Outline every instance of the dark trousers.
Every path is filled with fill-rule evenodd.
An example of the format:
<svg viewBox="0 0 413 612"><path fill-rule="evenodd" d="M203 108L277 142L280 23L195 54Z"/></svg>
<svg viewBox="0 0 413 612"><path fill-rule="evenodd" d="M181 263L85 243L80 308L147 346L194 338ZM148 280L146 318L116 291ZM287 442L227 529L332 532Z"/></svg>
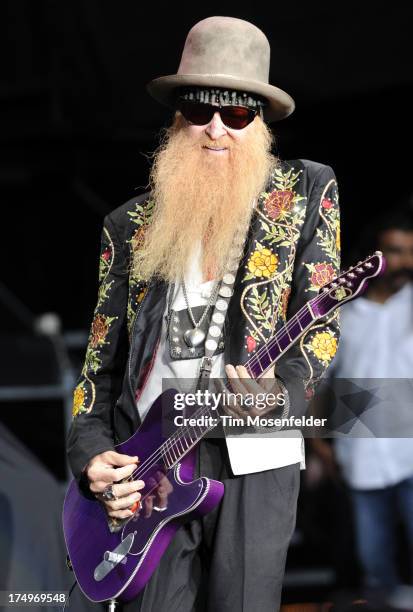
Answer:
<svg viewBox="0 0 413 612"><path fill-rule="evenodd" d="M401 521L404 525L409 555L411 578L413 580L413 476L393 485L381 489L369 490L351 490L355 518L357 550L364 574L364 582L367 588L376 589L391 590L403 582L398 574L397 559L397 522Z"/></svg>
<svg viewBox="0 0 413 612"><path fill-rule="evenodd" d="M199 446L197 473L225 482L225 494L219 506L201 519L194 520L181 527L165 552L160 564L144 590L135 601L124 605L123 612L274 612L279 609L284 571L288 546L295 527L297 498L299 490L300 468L298 463L273 470L240 476L234 476L231 471L225 441L221 439L204 439Z"/></svg>

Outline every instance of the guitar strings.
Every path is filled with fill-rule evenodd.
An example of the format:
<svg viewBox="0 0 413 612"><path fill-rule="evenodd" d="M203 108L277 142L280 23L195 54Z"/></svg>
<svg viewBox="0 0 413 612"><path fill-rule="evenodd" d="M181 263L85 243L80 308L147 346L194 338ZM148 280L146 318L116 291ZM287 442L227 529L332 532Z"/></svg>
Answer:
<svg viewBox="0 0 413 612"><path fill-rule="evenodd" d="M136 469L128 478L132 476L140 477L148 472L149 469L154 466L157 460L165 456L167 452L170 452L173 446L177 446L177 443L184 438L187 442L186 434L190 434L190 429L195 429L195 426L186 426L186 428L182 428L180 432L176 432L164 442L140 465ZM192 418L198 418L203 416L203 410L207 414L209 409L208 407L202 406L195 412ZM215 424L213 427L207 428L205 432L203 432L201 437L211 429L215 428ZM189 446L184 450L184 454L189 451ZM149 465L146 464L152 459L155 461ZM183 452L176 448L179 453ZM197 435L195 431L195 437L197 440ZM149 468L141 471L145 467ZM191 442L193 444L192 439Z"/></svg>
<svg viewBox="0 0 413 612"><path fill-rule="evenodd" d="M331 292L325 292L320 295L305 303L292 318L272 337L256 353L246 362L254 365L258 364L261 368L260 357L265 357L266 352L268 355L268 350L272 348L275 344L283 351L277 341L287 337L291 343L291 338L289 338L288 333L297 323L301 326L300 316L309 313L306 305L311 304L318 305L322 298L329 294ZM311 325L315 319L311 318ZM300 330L304 333L305 328Z"/></svg>

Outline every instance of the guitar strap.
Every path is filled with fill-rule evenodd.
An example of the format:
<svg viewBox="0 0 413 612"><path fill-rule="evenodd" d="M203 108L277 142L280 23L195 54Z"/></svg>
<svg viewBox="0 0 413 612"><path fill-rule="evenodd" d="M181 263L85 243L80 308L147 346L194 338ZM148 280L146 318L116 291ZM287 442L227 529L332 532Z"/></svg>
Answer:
<svg viewBox="0 0 413 612"><path fill-rule="evenodd" d="M219 339L220 339L230 299L233 294L233 290L240 259L243 253L244 238L238 234L235 239L229 255L227 263L218 293L205 342L204 356L201 360L197 389L204 391L208 388L212 365L212 358L217 348Z"/></svg>

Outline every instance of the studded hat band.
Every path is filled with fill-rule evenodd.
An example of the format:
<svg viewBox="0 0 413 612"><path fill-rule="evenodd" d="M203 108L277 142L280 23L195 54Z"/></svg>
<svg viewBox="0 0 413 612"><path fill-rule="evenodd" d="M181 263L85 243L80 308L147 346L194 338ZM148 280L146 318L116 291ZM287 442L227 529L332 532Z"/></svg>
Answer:
<svg viewBox="0 0 413 612"><path fill-rule="evenodd" d="M264 98L250 93L220 88L210 88L192 87L190 88L184 88L180 89L177 98L207 104L242 106L256 110L260 110L267 105Z"/></svg>

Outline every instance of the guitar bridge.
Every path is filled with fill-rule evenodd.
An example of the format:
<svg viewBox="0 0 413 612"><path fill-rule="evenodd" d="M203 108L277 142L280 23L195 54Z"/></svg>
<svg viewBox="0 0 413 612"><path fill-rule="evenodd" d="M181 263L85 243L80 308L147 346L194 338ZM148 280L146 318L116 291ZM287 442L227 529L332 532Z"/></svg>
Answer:
<svg viewBox="0 0 413 612"><path fill-rule="evenodd" d="M96 581L102 581L119 563L125 564L127 560L127 556L133 544L134 538L134 534L130 533L116 548L111 551L105 551L102 562L95 568L94 577Z"/></svg>

